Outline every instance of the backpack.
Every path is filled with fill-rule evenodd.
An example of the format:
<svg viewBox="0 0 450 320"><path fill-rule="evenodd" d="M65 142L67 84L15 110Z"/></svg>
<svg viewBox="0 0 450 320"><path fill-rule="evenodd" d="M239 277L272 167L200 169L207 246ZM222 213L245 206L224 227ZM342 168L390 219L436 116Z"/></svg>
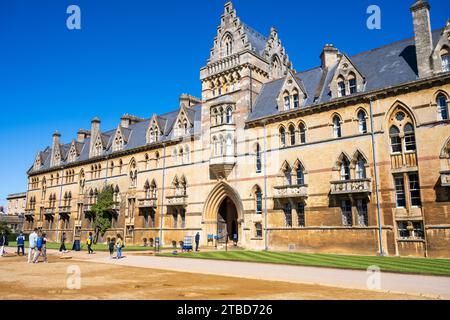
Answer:
<svg viewBox="0 0 450 320"><path fill-rule="evenodd" d="M86 243L88 244L86 245L91 245L92 243L92 241L90 237L88 238Z"/></svg>
<svg viewBox="0 0 450 320"><path fill-rule="evenodd" d="M37 241L37 245L36 245L39 250L42 248L43 244L43 239L42 237L38 237Z"/></svg>

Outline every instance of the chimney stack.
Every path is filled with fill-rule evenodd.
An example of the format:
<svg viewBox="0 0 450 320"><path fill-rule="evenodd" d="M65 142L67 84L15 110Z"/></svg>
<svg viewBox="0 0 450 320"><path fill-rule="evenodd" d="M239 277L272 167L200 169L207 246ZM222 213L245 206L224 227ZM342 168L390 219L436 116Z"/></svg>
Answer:
<svg viewBox="0 0 450 320"><path fill-rule="evenodd" d="M432 47L432 40L430 18L430 11L431 7L427 0L417 0L416 2L410 9L412 13L413 19L415 38L416 54L419 77L422 78L428 77L432 75L431 61Z"/></svg>
<svg viewBox="0 0 450 320"><path fill-rule="evenodd" d="M180 105L180 109L183 104L186 107L191 107L195 105L201 104L201 100L200 99L195 97L188 94L181 94L180 99L179 97Z"/></svg>
<svg viewBox="0 0 450 320"><path fill-rule="evenodd" d="M86 130L82 129L80 129L77 134L77 141L81 143L83 143L85 140L90 134L90 132Z"/></svg>
<svg viewBox="0 0 450 320"><path fill-rule="evenodd" d="M53 135L53 142L52 146L54 147L52 147L54 150L55 146L56 146L60 144L60 139L61 135L58 131L54 131L56 132Z"/></svg>
<svg viewBox="0 0 450 320"><path fill-rule="evenodd" d="M328 69L334 65L338 60L339 50L332 45L334 44L326 44L320 57L322 62L322 69Z"/></svg>
<svg viewBox="0 0 450 320"><path fill-rule="evenodd" d="M95 139L96 139L98 134L100 131L100 124L101 122L99 118L98 117L94 117L91 122L91 132L90 151L90 156L91 158L94 154Z"/></svg>

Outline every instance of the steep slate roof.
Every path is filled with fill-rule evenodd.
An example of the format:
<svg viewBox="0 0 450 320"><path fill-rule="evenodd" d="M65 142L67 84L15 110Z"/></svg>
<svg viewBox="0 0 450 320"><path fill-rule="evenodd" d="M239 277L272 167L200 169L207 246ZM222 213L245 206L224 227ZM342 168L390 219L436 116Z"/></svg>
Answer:
<svg viewBox="0 0 450 320"><path fill-rule="evenodd" d="M367 92L417 80L418 76L414 37L350 57L351 61L360 72L366 81L364 91ZM309 107L313 105L327 102L331 100L331 93L329 87L337 67L337 63L329 69L325 76L322 67L317 67L307 71L298 73L295 75L303 84L307 92L308 98L303 108ZM276 99L283 83L283 78L265 84L253 107L253 111L249 116L249 121L277 114L278 112ZM435 46L439 40L443 29L439 29L432 32L433 41ZM318 99L313 101L318 92L320 92ZM321 79L324 79L322 89L321 86Z"/></svg>
<svg viewBox="0 0 450 320"><path fill-rule="evenodd" d="M261 57L265 49L268 39L260 33L255 30L244 23L242 23L244 33L246 34L249 41L252 47L252 50L259 54Z"/></svg>
<svg viewBox="0 0 450 320"><path fill-rule="evenodd" d="M123 151L130 150L147 145L146 134L152 119L145 119L147 120L130 125L129 128L121 128L126 143L124 146ZM164 142L174 140L172 128L180 111L178 110L161 115L158 119L158 124L163 125L164 134L160 136L159 142ZM201 105L197 105L189 108L186 108L188 116L194 125L194 128L190 130L190 134L197 134L201 132ZM88 160L91 138L90 136L82 143L76 141L77 150L79 150L79 155L75 163ZM104 151L103 156L112 154L112 143L117 129L101 132L102 141L107 149ZM52 148L47 147L44 151L41 152L42 164L41 168L35 172L32 166L28 172L31 173L50 169ZM72 143L60 144L61 153L66 154L69 152ZM68 157L63 157L61 164L67 164L66 159Z"/></svg>

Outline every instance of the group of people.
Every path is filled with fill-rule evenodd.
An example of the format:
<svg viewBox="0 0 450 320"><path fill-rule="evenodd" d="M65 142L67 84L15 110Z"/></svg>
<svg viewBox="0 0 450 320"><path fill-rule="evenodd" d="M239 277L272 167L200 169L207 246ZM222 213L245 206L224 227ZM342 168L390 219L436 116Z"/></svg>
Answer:
<svg viewBox="0 0 450 320"><path fill-rule="evenodd" d="M108 242L108 246L110 254L110 259L114 259L114 252L116 248L117 254L117 259L121 259L122 257L122 250L124 247L124 242L122 236L119 234L117 234L117 239L115 238L111 238Z"/></svg>
<svg viewBox="0 0 450 320"><path fill-rule="evenodd" d="M28 259L28 263L37 263L40 256L42 255L43 263L47 263L47 246L46 248L47 242L46 233L38 230L36 227L29 236L29 246ZM18 252L22 249L22 253L24 254L24 248L25 236L21 233L17 238ZM19 248L19 237L20 239L20 243L24 243Z"/></svg>

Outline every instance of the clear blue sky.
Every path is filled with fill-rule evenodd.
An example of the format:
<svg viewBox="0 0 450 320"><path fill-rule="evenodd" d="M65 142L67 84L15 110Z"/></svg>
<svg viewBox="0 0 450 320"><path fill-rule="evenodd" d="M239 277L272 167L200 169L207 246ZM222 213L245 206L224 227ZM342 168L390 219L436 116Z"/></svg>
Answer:
<svg viewBox="0 0 450 320"><path fill-rule="evenodd" d="M199 69L206 63L226 0L159 1L139 0L0 0L0 106L2 113L0 136L2 153L0 159L0 205L4 205L7 194L25 191L27 186L26 171L32 164L37 151L51 144L52 133L56 130L62 132L62 142L71 142L80 127L89 129L91 117L98 115L102 120L102 129L110 129L116 126L122 114L129 113L144 117L176 109L180 92L200 95ZM413 36L413 29L409 7L415 0L343 0L339 1L255 0L235 0L234 5L241 20L267 36L272 25L276 26L286 50L298 71L318 66L321 50L326 43L332 43L342 51L351 55ZM449 0L431 0L433 29L443 27L450 16ZM82 15L82 31L71 31L66 28L66 8L72 4L80 5ZM382 30L371 31L366 28L366 8L372 4L380 5L382 12Z"/></svg>

